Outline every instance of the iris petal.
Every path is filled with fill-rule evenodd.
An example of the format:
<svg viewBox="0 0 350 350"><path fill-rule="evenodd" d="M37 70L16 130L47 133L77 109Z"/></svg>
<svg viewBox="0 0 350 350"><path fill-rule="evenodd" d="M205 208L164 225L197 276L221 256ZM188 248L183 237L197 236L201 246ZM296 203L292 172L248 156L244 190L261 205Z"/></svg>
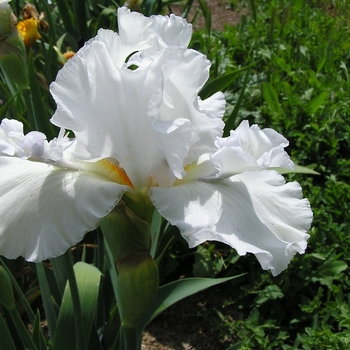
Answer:
<svg viewBox="0 0 350 350"><path fill-rule="evenodd" d="M31 261L40 261L63 254L66 250L80 241L87 232L96 228L100 219L106 215L120 199L127 187L122 186L103 177L80 171L69 171L44 164L10 157L0 157L0 163L2 174L0 180L0 249L2 254L9 258L15 258L20 255Z"/></svg>
<svg viewBox="0 0 350 350"><path fill-rule="evenodd" d="M284 148L288 146L289 142L279 133L272 129L261 129L256 125L249 126L249 121L243 121L236 130L232 130L229 137L223 138L217 138L215 143L218 149L211 157L212 162L219 168L219 176L223 178L246 171L266 169L270 167L277 167L289 169L293 169L294 165Z"/></svg>
<svg viewBox="0 0 350 350"><path fill-rule="evenodd" d="M199 182L183 183L170 189L152 188L150 192L150 198L162 216L179 228L182 235L188 242L191 248L208 240L221 241L236 249L239 255L244 255L249 252L255 254L264 269L270 269L275 276L286 268L290 260L297 252L302 253L306 250L307 231L311 226L312 214L309 203L306 199L302 199L300 186L296 183L285 184L284 178L275 171L261 171L259 172L247 172L230 178L226 180L209 183Z"/></svg>
<svg viewBox="0 0 350 350"><path fill-rule="evenodd" d="M147 116L148 106L154 92L161 84L161 68L165 62L161 56L147 69L140 69L133 71L126 69L120 69L115 66L109 54L109 48L102 42L96 40L76 54L59 73L55 82L51 86L51 91L58 105L57 110L52 119L52 123L73 131L76 137L76 148L74 152L75 157L88 160L97 160L110 157L116 159L128 175L135 187L144 187L155 163L159 161L161 155L154 131L151 126ZM85 93L80 93L82 88Z"/></svg>

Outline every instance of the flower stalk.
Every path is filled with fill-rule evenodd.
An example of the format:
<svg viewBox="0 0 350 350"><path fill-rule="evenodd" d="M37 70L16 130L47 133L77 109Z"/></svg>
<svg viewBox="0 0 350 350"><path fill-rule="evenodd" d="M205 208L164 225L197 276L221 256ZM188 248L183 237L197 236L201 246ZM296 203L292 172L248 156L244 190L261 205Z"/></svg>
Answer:
<svg viewBox="0 0 350 350"><path fill-rule="evenodd" d="M136 350L140 349L141 343L141 335L139 331L139 321L151 306L158 292L159 281L157 265L149 253L150 245L150 224L146 222L133 213L124 203L119 203L110 214L105 217L100 223L101 229L116 262L118 274L117 281L117 299L118 309L121 321L121 326L119 338L121 349L132 350Z"/></svg>

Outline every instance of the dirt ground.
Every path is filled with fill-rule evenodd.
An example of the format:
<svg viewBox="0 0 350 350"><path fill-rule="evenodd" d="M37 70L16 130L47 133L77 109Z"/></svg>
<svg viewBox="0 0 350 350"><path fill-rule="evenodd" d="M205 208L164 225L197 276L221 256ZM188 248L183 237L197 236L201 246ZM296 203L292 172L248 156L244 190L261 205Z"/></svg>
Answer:
<svg viewBox="0 0 350 350"><path fill-rule="evenodd" d="M222 339L222 335L218 331L218 322L220 322L215 310L222 310L222 302L232 299L232 291L229 284L224 284L214 287L208 289L191 296L175 304L166 310L147 326L143 336L142 350L223 350L228 348L229 344ZM241 314L236 313L231 317L236 320L244 318ZM214 329L213 327L214 322L216 324Z"/></svg>
<svg viewBox="0 0 350 350"><path fill-rule="evenodd" d="M239 4L234 7L230 5L230 0L206 0L211 13L212 29L219 30L223 30L225 25L233 25L238 24L242 15L246 15L248 12L246 7L241 7ZM187 18L188 21L191 22L195 16L197 12L199 13L193 24L193 30L204 28L205 22L202 12L201 12L199 3L195 0L193 4L192 8ZM171 8L173 13L180 15L183 7L184 6L174 5Z"/></svg>
<svg viewBox="0 0 350 350"><path fill-rule="evenodd" d="M212 299L214 299L220 304L220 291L223 287L215 288L199 293L177 303L167 310L152 322L146 329L143 336L142 350L218 350L227 348L220 341L220 334L213 334L211 327L210 313L207 312L207 308L214 308ZM246 8L231 8L229 0L208 0L207 2L211 11L212 25L212 29L219 30L223 30L225 25L233 25L238 24L242 15L246 15L248 12ZM191 22L197 11L200 11L193 25L194 31L205 27L205 21L197 1L195 1L193 7L188 16L187 20ZM180 15L182 6L172 6L173 13ZM215 298L210 294L215 292ZM225 300L224 296L221 300Z"/></svg>

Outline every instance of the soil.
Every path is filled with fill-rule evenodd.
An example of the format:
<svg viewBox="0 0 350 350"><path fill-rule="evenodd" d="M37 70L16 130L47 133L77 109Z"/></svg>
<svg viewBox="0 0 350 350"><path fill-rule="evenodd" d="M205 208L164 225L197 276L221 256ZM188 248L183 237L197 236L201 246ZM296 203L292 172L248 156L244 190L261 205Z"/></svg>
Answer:
<svg viewBox="0 0 350 350"><path fill-rule="evenodd" d="M147 326L143 336L142 350L222 350L227 349L232 339L228 336L226 328L225 336L219 332L221 321L215 310L223 312L223 301L229 301L232 297L232 291L229 284L224 284L211 288L191 296L175 304L166 310ZM229 311L225 309L225 316L232 320L243 319L243 315L236 313L233 315L229 315Z"/></svg>

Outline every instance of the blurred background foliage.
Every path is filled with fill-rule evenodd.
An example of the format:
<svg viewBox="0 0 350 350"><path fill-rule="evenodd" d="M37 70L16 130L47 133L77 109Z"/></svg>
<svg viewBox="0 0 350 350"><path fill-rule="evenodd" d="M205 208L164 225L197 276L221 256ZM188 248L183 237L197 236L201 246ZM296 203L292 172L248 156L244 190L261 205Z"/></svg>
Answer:
<svg viewBox="0 0 350 350"><path fill-rule="evenodd" d="M229 11L242 14L239 23L219 31L213 29L211 13L212 5L205 1L163 1L157 0L133 1L129 0L127 6L148 15L170 13L175 9L195 22L201 17L204 21L202 28L194 32L190 46L208 56L212 63L209 82L199 94L204 98L219 90L224 91L227 101L227 108L225 116L226 134L244 119L261 126L274 128L290 141L288 151L295 163L316 170L320 175L286 174L287 180L299 182L313 209L314 217L307 253L293 259L288 269L276 277L261 269L254 256L238 257L235 252L226 246L212 242L204 244L190 251L175 228L160 220L157 231L162 232L157 253L162 284L184 277L221 277L245 275L220 287L212 287L212 294L204 294L204 298L212 298L218 288L212 308L207 307L205 315L212 331L207 336L214 339L217 349L347 349L350 342L349 272L350 254L350 181L350 89L348 68L350 63L350 3L345 0L278 0L222 1ZM26 50L29 88L21 88L12 81L3 70L0 74L0 118L14 118L24 122L26 130L39 129L51 138L58 134L48 122L55 109L48 87L66 59L67 52L75 52L101 28L117 29L116 9L125 1L109 0L53 0L49 2L38 0L32 2L39 14L43 11L48 27L40 30L41 38ZM63 305L62 299L67 273L62 266L70 266L77 261L86 261L97 267L104 275L96 313L93 317L96 331L87 336L91 338L85 345L90 349L113 348L109 340L119 323L115 313L112 273L106 262L107 251L99 231L90 234L62 260L37 265L25 263L22 259L1 261L15 289L16 309L25 323L31 325L31 338L39 348L52 347L52 338L45 332L47 321L55 328L58 311ZM8 310L3 307L2 314L11 334L20 333ZM13 0L11 6L20 21L25 1ZM15 343L15 349L23 349L31 341L23 342L19 336ZM108 327L101 327L108 318Z"/></svg>

